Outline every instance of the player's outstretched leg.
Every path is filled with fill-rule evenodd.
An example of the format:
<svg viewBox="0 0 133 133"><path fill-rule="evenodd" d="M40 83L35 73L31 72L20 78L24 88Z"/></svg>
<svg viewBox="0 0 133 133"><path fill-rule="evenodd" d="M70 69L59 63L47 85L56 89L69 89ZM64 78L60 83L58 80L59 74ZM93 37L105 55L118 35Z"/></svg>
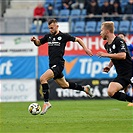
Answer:
<svg viewBox="0 0 133 133"><path fill-rule="evenodd" d="M78 83L69 82L69 88L71 89L83 91L90 97L92 98L93 96L90 85L83 86L76 84Z"/></svg>

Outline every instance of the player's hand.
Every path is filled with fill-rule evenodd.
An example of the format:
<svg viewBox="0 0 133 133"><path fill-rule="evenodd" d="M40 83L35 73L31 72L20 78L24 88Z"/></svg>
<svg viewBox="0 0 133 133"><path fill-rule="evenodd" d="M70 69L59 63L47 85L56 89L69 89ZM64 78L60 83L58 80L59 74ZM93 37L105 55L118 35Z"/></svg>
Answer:
<svg viewBox="0 0 133 133"><path fill-rule="evenodd" d="M33 36L31 39L32 42L35 42L36 40L37 39Z"/></svg>
<svg viewBox="0 0 133 133"><path fill-rule="evenodd" d="M97 56L101 58L102 57L107 57L107 53L102 52L98 52L97 55Z"/></svg>
<svg viewBox="0 0 133 133"><path fill-rule="evenodd" d="M91 50L90 49L86 49L85 51L87 55L88 54L89 56L93 56L93 54Z"/></svg>
<svg viewBox="0 0 133 133"><path fill-rule="evenodd" d="M104 72L108 73L110 70L110 68L111 67L107 66L103 68L103 72Z"/></svg>

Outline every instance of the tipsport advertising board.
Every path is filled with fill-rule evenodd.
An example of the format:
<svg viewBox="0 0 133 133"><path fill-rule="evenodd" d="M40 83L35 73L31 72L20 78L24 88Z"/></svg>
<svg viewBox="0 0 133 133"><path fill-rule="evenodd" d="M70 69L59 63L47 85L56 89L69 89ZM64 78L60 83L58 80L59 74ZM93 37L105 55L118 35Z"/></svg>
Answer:
<svg viewBox="0 0 133 133"><path fill-rule="evenodd" d="M87 56L64 56L65 61L65 65L64 70L63 72L65 77L68 79L79 79L96 78L112 78L116 77L116 72L114 67L112 67L109 73L104 73L103 70L104 67L107 66L110 60L107 58L100 58L96 56L91 57ZM48 57L46 56L39 56L38 63L39 61L38 76L39 78L49 67L48 61Z"/></svg>
<svg viewBox="0 0 133 133"><path fill-rule="evenodd" d="M14 79L27 78L29 79L36 78L36 73L35 75L36 69L35 67L36 61L34 56L26 56L24 57L1 57L0 62L0 79Z"/></svg>

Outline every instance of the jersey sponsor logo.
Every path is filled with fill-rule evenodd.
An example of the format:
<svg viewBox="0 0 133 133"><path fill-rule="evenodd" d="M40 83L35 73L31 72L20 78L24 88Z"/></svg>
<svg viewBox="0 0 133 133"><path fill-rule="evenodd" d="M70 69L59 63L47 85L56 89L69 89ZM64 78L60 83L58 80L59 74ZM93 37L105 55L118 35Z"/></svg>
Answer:
<svg viewBox="0 0 133 133"><path fill-rule="evenodd" d="M48 45L51 46L60 46L60 42L48 42Z"/></svg>

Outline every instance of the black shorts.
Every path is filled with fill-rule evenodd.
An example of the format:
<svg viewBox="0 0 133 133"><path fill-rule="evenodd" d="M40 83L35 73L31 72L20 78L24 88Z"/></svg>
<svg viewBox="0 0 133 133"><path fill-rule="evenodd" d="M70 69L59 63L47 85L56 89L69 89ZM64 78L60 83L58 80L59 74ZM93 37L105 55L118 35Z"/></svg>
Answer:
<svg viewBox="0 0 133 133"><path fill-rule="evenodd" d="M50 69L52 70L54 74L54 78L52 79L56 79L61 78L64 76L62 72L64 68L64 62L62 63L54 64L50 65Z"/></svg>
<svg viewBox="0 0 133 133"><path fill-rule="evenodd" d="M123 89L126 88L129 84L133 84L131 82L131 77L132 79L131 75L126 75L128 76L118 76L111 82L116 82L120 83L123 87Z"/></svg>

